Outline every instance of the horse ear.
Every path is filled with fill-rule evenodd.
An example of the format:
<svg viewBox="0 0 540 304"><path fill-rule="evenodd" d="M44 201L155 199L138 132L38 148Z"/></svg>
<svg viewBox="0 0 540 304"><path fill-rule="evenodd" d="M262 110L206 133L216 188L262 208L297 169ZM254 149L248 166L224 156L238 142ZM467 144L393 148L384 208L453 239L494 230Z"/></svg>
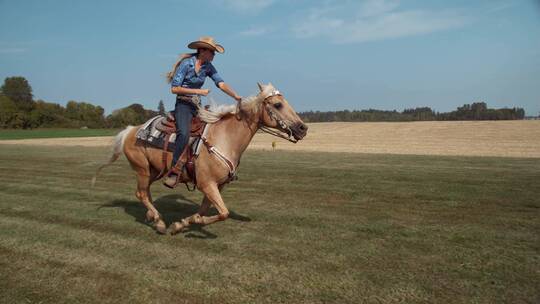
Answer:
<svg viewBox="0 0 540 304"><path fill-rule="evenodd" d="M257 83L257 84L259 88L260 91L262 92L264 89L262 84L258 82Z"/></svg>

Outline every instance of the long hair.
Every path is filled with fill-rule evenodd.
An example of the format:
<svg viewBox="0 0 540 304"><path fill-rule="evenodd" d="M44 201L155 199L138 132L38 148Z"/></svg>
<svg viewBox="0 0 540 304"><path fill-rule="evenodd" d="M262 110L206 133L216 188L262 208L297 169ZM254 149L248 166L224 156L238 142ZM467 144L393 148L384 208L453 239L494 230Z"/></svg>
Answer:
<svg viewBox="0 0 540 304"><path fill-rule="evenodd" d="M166 79L168 83L171 83L173 78L176 71L176 70L183 60L190 58L197 55L198 54L198 50L197 53L185 53L180 55L178 60L177 61L173 66L171 71L169 71L166 75Z"/></svg>

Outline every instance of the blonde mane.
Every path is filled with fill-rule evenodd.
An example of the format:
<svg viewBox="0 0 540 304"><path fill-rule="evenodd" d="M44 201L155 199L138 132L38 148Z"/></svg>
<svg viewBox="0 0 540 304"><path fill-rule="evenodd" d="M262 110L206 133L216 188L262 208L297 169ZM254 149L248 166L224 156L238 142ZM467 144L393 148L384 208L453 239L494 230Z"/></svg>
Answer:
<svg viewBox="0 0 540 304"><path fill-rule="evenodd" d="M218 121L222 118L229 115L233 115L237 114L237 106L233 104L234 105L211 105L209 111L201 107L198 108L198 114L202 121L209 123L214 123ZM269 95L269 94L276 89L270 84L264 86L262 92L256 95L253 95L243 99L241 103L241 111L253 114L257 114L260 108L261 103L264 101L264 97Z"/></svg>

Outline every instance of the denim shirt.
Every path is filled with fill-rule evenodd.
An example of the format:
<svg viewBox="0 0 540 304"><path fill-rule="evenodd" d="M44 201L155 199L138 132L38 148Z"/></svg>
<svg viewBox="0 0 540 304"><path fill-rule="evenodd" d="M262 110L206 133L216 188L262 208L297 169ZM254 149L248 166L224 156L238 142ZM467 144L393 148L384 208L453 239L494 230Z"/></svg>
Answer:
<svg viewBox="0 0 540 304"><path fill-rule="evenodd" d="M224 81L219 75L216 69L210 62L206 62L202 64L198 73L195 72L195 68L196 56L192 56L183 60L176 70L173 78L171 84L172 87L180 86L185 88L196 89L200 89L204 85L205 79L208 75L214 81L215 85L219 88L219 83Z"/></svg>

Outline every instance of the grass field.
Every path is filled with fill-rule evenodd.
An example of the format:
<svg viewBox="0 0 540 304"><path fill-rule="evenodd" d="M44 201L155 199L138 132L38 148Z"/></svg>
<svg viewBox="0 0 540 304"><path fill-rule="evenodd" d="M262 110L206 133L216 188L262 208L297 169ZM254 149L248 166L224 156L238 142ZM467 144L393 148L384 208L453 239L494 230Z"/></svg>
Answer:
<svg viewBox="0 0 540 304"><path fill-rule="evenodd" d="M109 136L115 135L120 130L114 129L75 129L35 129L31 130L13 129L0 129L0 140L28 139L41 138L54 138L77 137Z"/></svg>
<svg viewBox="0 0 540 304"><path fill-rule="evenodd" d="M238 181L226 188L223 195L231 213L231 220L206 227L195 227L189 232L171 237L158 235L143 222L145 210L134 198L135 179L124 158L105 170L93 191L89 191L89 181L98 164L109 156L108 149L101 147L36 147L0 144L0 303L408 303L540 303L540 161L536 159L388 155L334 153L249 151L242 160ZM180 188L174 191L157 184L153 188L157 207L169 223L195 211L202 195Z"/></svg>

